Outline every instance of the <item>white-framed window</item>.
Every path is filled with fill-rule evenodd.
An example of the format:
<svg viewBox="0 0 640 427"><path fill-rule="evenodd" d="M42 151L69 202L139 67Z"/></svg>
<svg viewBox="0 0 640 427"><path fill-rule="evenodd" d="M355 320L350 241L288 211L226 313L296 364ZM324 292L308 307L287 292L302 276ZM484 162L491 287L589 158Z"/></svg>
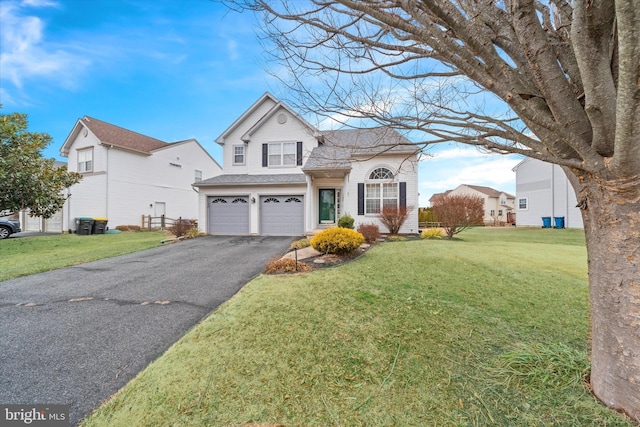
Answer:
<svg viewBox="0 0 640 427"><path fill-rule="evenodd" d="M490 210L490 216L493 217L495 216L495 210Z"/></svg>
<svg viewBox="0 0 640 427"><path fill-rule="evenodd" d="M296 167L296 142L272 142L268 144L268 163L269 167Z"/></svg>
<svg viewBox="0 0 640 427"><path fill-rule="evenodd" d="M389 169L383 168L376 168L369 176L369 180L365 185L365 214L379 214L383 208L388 207L398 208L399 202L399 186L397 182L388 182L394 178L393 174Z"/></svg>
<svg viewBox="0 0 640 427"><path fill-rule="evenodd" d="M245 163L245 145L234 145L233 148L233 164L236 165L244 165Z"/></svg>
<svg viewBox="0 0 640 427"><path fill-rule="evenodd" d="M502 205L506 205L506 200L505 198L501 198L500 200L500 204Z"/></svg>
<svg viewBox="0 0 640 427"><path fill-rule="evenodd" d="M498 216L501 217L503 216L503 210L501 209L499 210L498 211Z"/></svg>
<svg viewBox="0 0 640 427"><path fill-rule="evenodd" d="M521 210L527 210L528 208L528 198L519 198L518 201L518 209Z"/></svg>
<svg viewBox="0 0 640 427"><path fill-rule="evenodd" d="M90 149L85 149L79 150L77 154L78 156L78 172L93 172L93 148L88 148Z"/></svg>
<svg viewBox="0 0 640 427"><path fill-rule="evenodd" d="M202 171L198 170L195 170L195 182L201 182L202 180Z"/></svg>

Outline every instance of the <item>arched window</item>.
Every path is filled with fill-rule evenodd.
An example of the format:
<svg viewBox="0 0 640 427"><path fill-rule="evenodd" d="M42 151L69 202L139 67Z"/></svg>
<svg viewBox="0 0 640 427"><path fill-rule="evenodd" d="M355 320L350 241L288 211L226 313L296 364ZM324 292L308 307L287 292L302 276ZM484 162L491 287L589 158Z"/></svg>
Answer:
<svg viewBox="0 0 640 427"><path fill-rule="evenodd" d="M365 185L365 214L379 214L383 208L398 208L399 196L399 188L397 182L393 182L394 176L390 170L384 167L380 167L373 170L369 175L369 181Z"/></svg>
<svg viewBox="0 0 640 427"><path fill-rule="evenodd" d="M377 168L371 172L369 176L370 181L371 180L390 180L394 178L393 174L389 169L385 168Z"/></svg>

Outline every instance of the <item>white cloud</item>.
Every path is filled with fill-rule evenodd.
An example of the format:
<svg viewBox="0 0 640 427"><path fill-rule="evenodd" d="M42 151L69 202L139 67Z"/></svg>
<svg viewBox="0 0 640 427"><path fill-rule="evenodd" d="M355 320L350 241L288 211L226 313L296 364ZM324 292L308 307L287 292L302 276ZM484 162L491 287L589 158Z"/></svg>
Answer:
<svg viewBox="0 0 640 427"><path fill-rule="evenodd" d="M72 88L76 83L70 70L79 71L84 70L89 63L87 59L49 43L45 39L45 26L43 21L35 16L23 15L22 10L16 3L6 3L0 11L0 19L3 23L0 32L2 51L0 58L2 65L1 80L8 80L15 87L21 90L26 80L35 79L53 79L63 86ZM56 6L55 2L30 0L21 4L31 7Z"/></svg>
<svg viewBox="0 0 640 427"><path fill-rule="evenodd" d="M486 186L515 195L515 174L512 170L521 160L520 156L510 155L485 154L473 147L453 147L432 154L435 156L420 163L420 181L419 185L420 199L420 206L429 206L428 200L433 194L456 188L462 184L479 185Z"/></svg>

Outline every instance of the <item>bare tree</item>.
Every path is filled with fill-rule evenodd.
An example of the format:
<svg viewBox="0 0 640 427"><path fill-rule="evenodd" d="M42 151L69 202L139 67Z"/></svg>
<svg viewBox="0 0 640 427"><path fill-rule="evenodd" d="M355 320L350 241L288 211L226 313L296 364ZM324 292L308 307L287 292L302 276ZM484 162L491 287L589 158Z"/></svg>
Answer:
<svg viewBox="0 0 640 427"><path fill-rule="evenodd" d="M606 404L640 420L640 195L640 6L637 0L416 0L319 0L279 2L235 0L230 7L262 12L264 34L270 50L282 66L278 73L299 96L297 106L335 118L365 118L403 130L428 133L434 142L457 141L500 153L515 153L561 165L577 193L585 226L588 255L592 331L591 383L594 394ZM493 106L499 100L505 111Z"/></svg>
<svg viewBox="0 0 640 427"><path fill-rule="evenodd" d="M432 205L435 216L449 239L452 239L454 235L474 226L482 225L484 216L484 201L480 196L462 195L441 195L433 199Z"/></svg>

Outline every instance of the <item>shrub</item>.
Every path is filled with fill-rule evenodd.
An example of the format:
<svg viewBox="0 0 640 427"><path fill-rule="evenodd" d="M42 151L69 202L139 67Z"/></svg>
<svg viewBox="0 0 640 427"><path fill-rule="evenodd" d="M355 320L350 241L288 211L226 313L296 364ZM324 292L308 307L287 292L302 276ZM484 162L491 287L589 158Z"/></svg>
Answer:
<svg viewBox="0 0 640 427"><path fill-rule="evenodd" d="M441 239L442 237L442 230L439 228L425 228L421 233L421 238L426 239Z"/></svg>
<svg viewBox="0 0 640 427"><path fill-rule="evenodd" d="M172 233L175 237L182 237L186 235L190 230L194 228L194 222L188 220L184 220L180 219L175 221L169 228L168 226L168 231Z"/></svg>
<svg viewBox="0 0 640 427"><path fill-rule="evenodd" d="M380 222L388 228L390 234L397 234L404 223L407 219L408 215L412 208L410 207L403 207L399 208L393 207L383 207L382 211L379 214Z"/></svg>
<svg viewBox="0 0 640 427"><path fill-rule="evenodd" d="M137 225L119 225L114 228L121 231L140 231L141 227Z"/></svg>
<svg viewBox="0 0 640 427"><path fill-rule="evenodd" d="M319 233L312 238L310 242L311 246L318 251L323 253L338 254L347 254L357 249L365 240L363 235L357 231L345 228L338 227L325 230Z"/></svg>
<svg viewBox="0 0 640 427"><path fill-rule="evenodd" d="M201 235L197 227L192 227L192 228L188 230L185 236L187 238L195 238Z"/></svg>
<svg viewBox="0 0 640 427"><path fill-rule="evenodd" d="M380 236L379 226L373 223L366 224L359 224L357 231L362 234L364 238L367 243L374 243Z"/></svg>
<svg viewBox="0 0 640 427"><path fill-rule="evenodd" d="M265 273L272 274L284 273L301 272L311 271L312 269L309 265L303 262L297 262L297 271L296 268L296 260L289 258L281 258L279 259L274 259L268 262L265 267Z"/></svg>
<svg viewBox="0 0 640 427"><path fill-rule="evenodd" d="M300 249L305 248L310 246L310 243L308 239L304 238L305 239L300 239L293 242L291 244L289 249L291 250L296 249Z"/></svg>
<svg viewBox="0 0 640 427"><path fill-rule="evenodd" d="M340 227L350 229L354 229L354 218L347 214L345 215L344 215L338 219L338 227Z"/></svg>

